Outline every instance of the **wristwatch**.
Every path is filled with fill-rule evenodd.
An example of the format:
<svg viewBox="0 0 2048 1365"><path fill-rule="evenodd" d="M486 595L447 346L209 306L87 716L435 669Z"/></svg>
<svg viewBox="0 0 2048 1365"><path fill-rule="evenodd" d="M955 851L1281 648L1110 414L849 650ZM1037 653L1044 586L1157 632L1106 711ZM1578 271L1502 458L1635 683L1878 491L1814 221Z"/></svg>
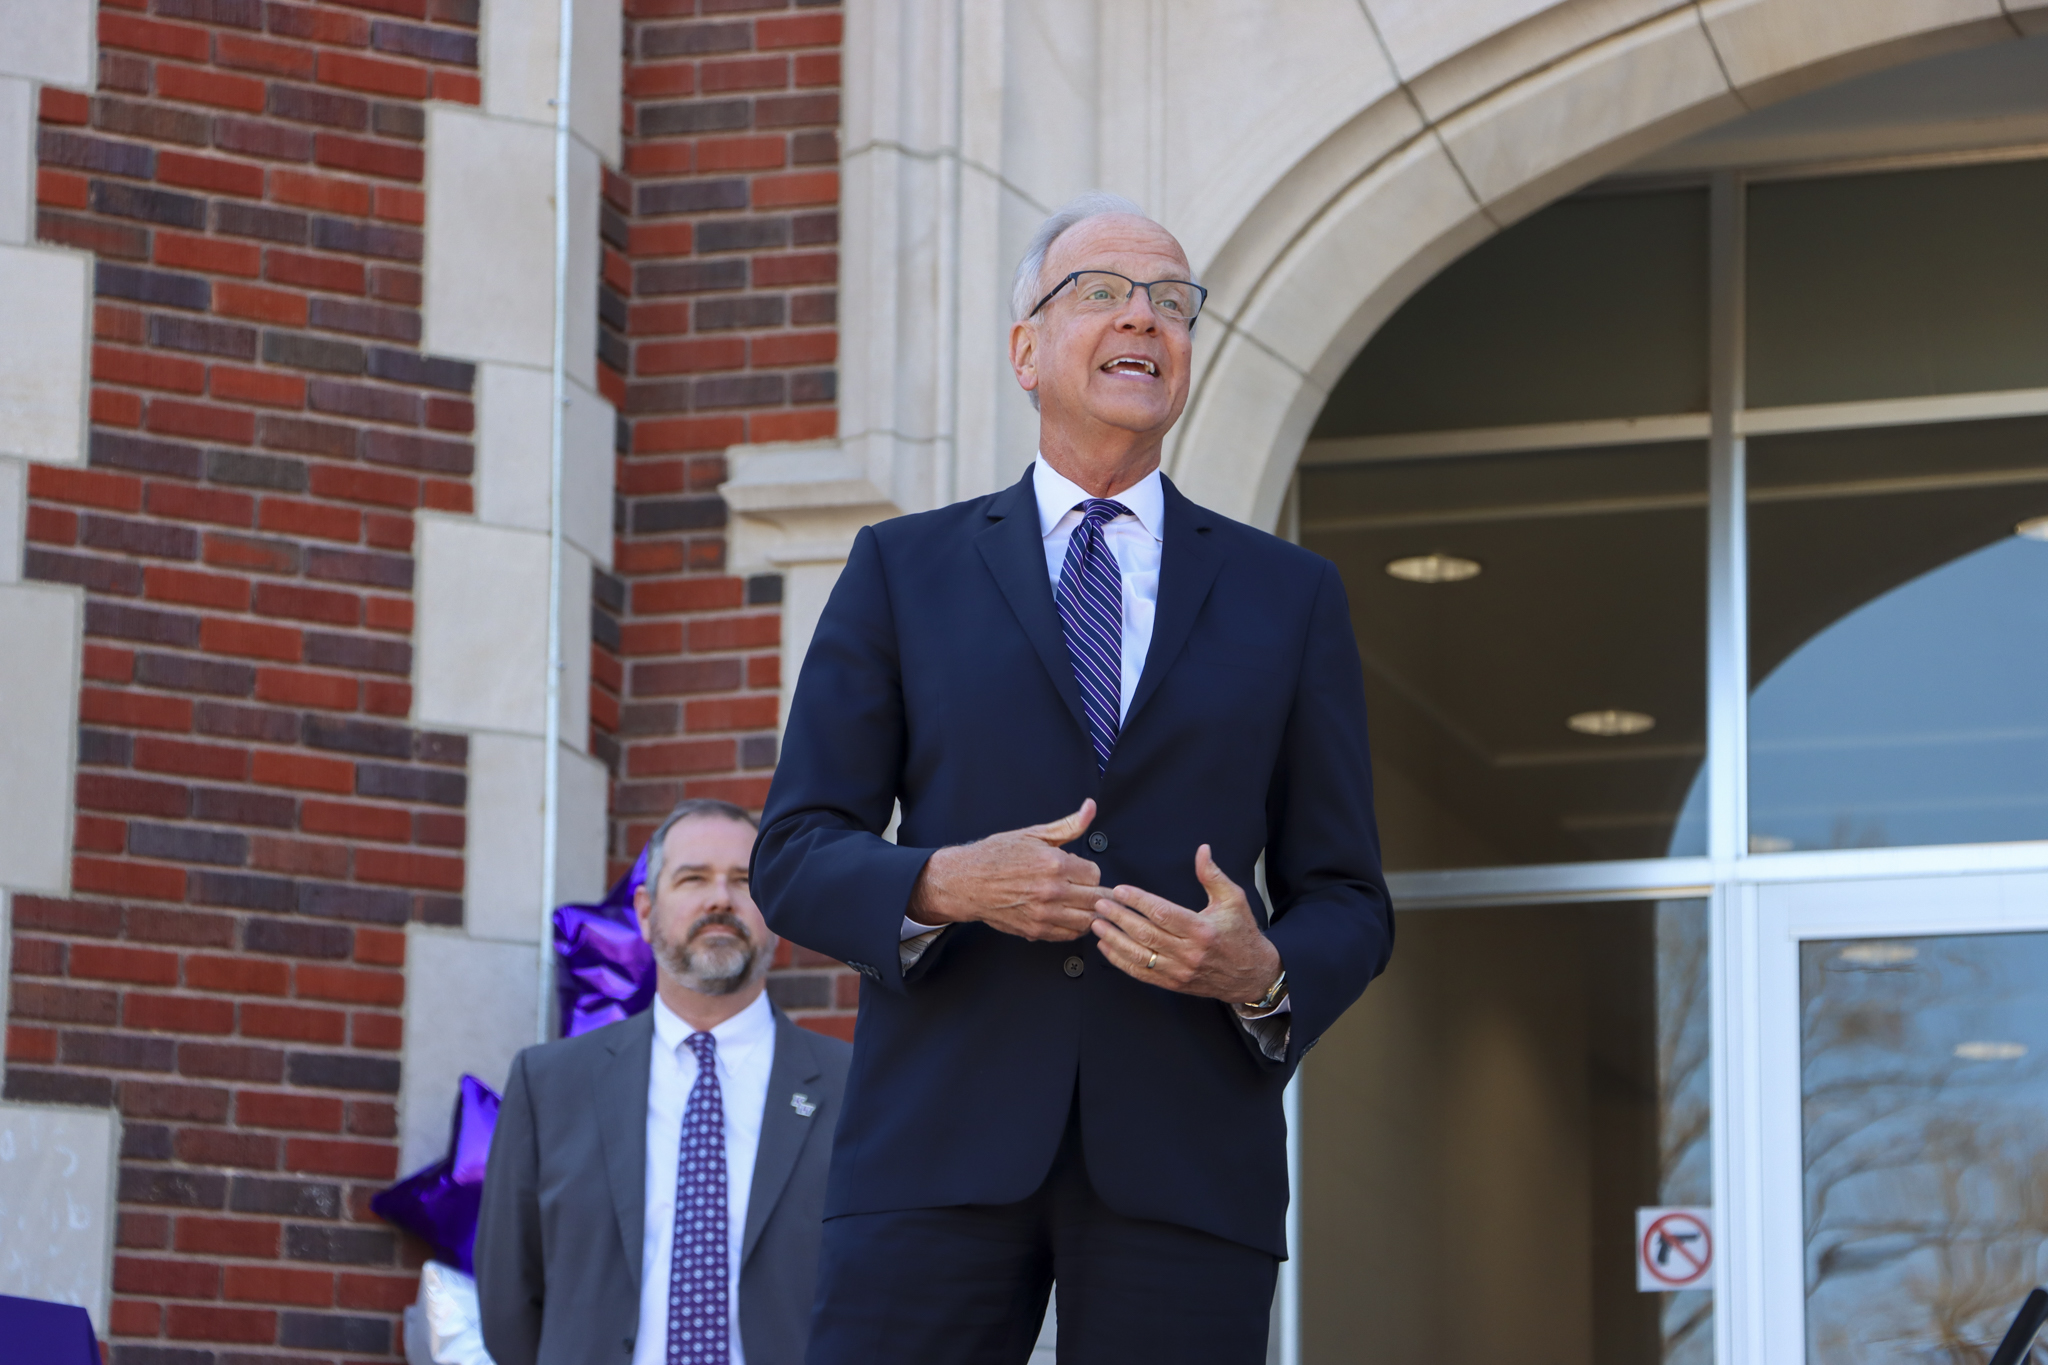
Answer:
<svg viewBox="0 0 2048 1365"><path fill-rule="evenodd" d="M1285 995L1286 972L1284 968L1272 985L1262 998L1256 1001L1243 1003L1242 1009L1264 1011L1274 1008Z"/></svg>

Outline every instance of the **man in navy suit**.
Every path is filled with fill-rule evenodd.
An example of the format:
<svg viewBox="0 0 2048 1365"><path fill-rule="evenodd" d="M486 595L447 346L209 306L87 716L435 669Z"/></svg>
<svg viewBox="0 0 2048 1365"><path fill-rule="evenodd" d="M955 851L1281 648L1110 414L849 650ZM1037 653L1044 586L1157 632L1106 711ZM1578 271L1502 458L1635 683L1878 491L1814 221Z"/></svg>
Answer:
<svg viewBox="0 0 2048 1365"><path fill-rule="evenodd" d="M1394 930L1378 857L1360 666L1342 583L1328 561L1192 504L1158 473L1162 441L1185 405L1201 291L1175 238L1127 202L1096 193L1048 218L1019 268L1009 358L1041 415L1039 459L1004 492L863 529L820 620L801 674L754 861L755 892L776 933L849 962L864 976L855 1053L830 1175L810 1365L1023 1362L1056 1282L1061 1362L1262 1361L1288 1197L1282 1091L1301 1057L1387 963ZM1262 854L1270 908L1247 892Z"/></svg>

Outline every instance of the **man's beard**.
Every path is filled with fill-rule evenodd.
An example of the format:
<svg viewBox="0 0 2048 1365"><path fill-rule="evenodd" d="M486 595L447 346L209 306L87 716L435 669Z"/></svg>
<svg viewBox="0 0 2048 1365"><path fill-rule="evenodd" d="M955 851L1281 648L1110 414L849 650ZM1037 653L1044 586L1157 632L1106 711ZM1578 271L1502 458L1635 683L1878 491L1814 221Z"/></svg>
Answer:
<svg viewBox="0 0 2048 1365"><path fill-rule="evenodd" d="M739 919L729 912L713 911L697 919L682 942L670 938L656 920L651 946L662 968L686 987L701 994L719 996L736 992L753 978L760 951ZM722 936L704 940L706 930L722 927L738 938L736 942Z"/></svg>

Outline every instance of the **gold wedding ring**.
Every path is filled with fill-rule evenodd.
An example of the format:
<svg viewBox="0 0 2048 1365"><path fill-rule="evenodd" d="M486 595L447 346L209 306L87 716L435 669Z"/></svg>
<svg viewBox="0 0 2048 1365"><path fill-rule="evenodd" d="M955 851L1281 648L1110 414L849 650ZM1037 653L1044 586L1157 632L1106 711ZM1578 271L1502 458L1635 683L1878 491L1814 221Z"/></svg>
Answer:
<svg viewBox="0 0 2048 1365"><path fill-rule="evenodd" d="M1156 967L1158 956L1157 952L1153 950L1149 959L1145 965L1148 970Z"/></svg>

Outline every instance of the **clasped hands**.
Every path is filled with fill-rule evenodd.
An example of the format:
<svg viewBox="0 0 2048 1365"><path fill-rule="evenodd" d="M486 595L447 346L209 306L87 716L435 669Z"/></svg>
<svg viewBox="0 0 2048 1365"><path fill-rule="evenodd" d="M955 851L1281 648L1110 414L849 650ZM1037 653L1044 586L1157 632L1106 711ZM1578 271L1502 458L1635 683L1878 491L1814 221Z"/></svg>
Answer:
<svg viewBox="0 0 2048 1365"><path fill-rule="evenodd" d="M1070 816L1054 822L1001 833L934 853L916 883L907 912L913 921L932 926L977 920L1005 933L1037 941L1071 941L1093 931L1105 958L1130 976L1174 991L1236 1003L1258 1000L1273 984L1282 968L1278 952L1261 931L1244 891L1217 866L1206 843L1196 850L1195 870L1209 897L1203 910L1191 911L1135 886L1102 887L1098 865L1065 851L1062 846L1080 837L1094 819L1096 804L1091 798Z"/></svg>

